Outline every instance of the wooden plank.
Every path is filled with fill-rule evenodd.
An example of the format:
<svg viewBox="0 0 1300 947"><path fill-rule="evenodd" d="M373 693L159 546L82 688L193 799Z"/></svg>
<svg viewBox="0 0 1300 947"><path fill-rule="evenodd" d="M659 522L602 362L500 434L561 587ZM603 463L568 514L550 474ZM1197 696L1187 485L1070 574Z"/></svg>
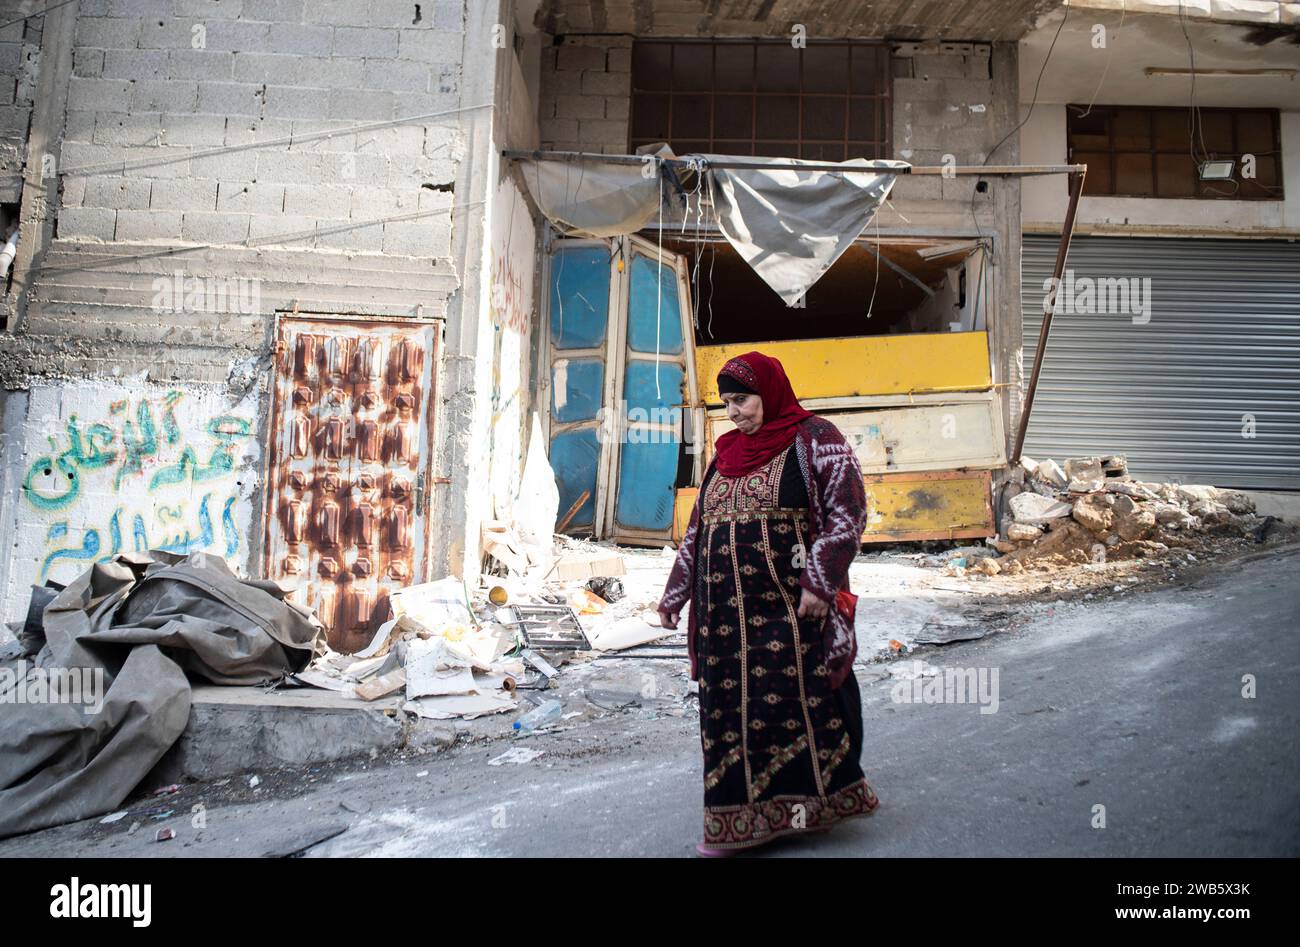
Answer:
<svg viewBox="0 0 1300 947"><path fill-rule="evenodd" d="M982 390L992 386L986 331L855 337L701 346L696 349L697 376L702 400L709 405L721 404L716 382L717 372L730 358L756 349L781 361L798 398L805 399L929 392Z"/></svg>
<svg viewBox="0 0 1300 947"><path fill-rule="evenodd" d="M991 472L946 471L942 472L873 475L864 477L868 501L868 519L862 542L891 542L911 540L969 538L991 536L996 533L991 502Z"/></svg>

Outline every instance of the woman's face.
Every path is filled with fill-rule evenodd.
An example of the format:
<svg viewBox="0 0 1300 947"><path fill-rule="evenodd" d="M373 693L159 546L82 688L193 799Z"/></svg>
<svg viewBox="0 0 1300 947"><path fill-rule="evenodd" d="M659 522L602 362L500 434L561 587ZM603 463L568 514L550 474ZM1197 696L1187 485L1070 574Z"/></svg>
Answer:
<svg viewBox="0 0 1300 947"><path fill-rule="evenodd" d="M761 398L758 394L729 392L721 395L726 405L728 418L743 434L752 435L763 425L763 407Z"/></svg>

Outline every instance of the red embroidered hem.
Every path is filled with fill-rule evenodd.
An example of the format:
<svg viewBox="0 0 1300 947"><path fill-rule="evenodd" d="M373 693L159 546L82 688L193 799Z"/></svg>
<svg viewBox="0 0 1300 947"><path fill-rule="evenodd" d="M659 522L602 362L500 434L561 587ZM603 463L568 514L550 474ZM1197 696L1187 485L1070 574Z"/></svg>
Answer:
<svg viewBox="0 0 1300 947"><path fill-rule="evenodd" d="M706 807L704 821L704 846L717 849L735 849L759 846L782 836L820 831L847 819L862 815L870 815L879 804L879 799L865 779L822 798L813 796L782 796L745 805L710 808ZM802 825L793 824L798 814L796 806L802 806Z"/></svg>

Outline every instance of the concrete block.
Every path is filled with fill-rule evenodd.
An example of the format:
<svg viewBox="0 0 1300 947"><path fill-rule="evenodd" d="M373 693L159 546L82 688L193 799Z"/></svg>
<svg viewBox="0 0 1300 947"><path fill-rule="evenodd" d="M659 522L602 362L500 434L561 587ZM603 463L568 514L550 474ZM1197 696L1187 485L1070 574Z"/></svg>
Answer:
<svg viewBox="0 0 1300 947"><path fill-rule="evenodd" d="M385 59L395 58L398 54L399 32L395 29L379 29L368 27L354 27L340 26L335 28L333 52L338 55L349 57Z"/></svg>
<svg viewBox="0 0 1300 947"><path fill-rule="evenodd" d="M263 87L257 84L230 82L205 82L199 85L196 111L217 116L246 116L253 117L261 115L263 104Z"/></svg>
<svg viewBox="0 0 1300 947"><path fill-rule="evenodd" d="M172 6L170 0L109 0L108 7L108 14L113 17L164 17L172 14Z"/></svg>
<svg viewBox="0 0 1300 947"><path fill-rule="evenodd" d="M312 0L304 7L303 20L308 23L329 24L333 26L370 26L369 4L355 2L355 0ZM411 13L414 14L414 4L411 4Z"/></svg>
<svg viewBox="0 0 1300 947"><path fill-rule="evenodd" d="M182 235L185 240L205 244L227 245L244 243L248 239L249 229L249 214L243 214L194 211L184 213Z"/></svg>
<svg viewBox="0 0 1300 947"><path fill-rule="evenodd" d="M0 76L0 105L11 105L15 102L17 82L15 78L7 76Z"/></svg>
<svg viewBox="0 0 1300 947"><path fill-rule="evenodd" d="M631 78L630 73L582 72L581 92L585 95L618 96L627 96L630 90Z"/></svg>
<svg viewBox="0 0 1300 947"><path fill-rule="evenodd" d="M322 220L318 222L315 244L320 249L360 252L383 252L384 223L368 223L364 220Z"/></svg>
<svg viewBox="0 0 1300 947"><path fill-rule="evenodd" d="M607 54L607 70L611 73L630 73L631 69L631 48L617 48L615 49L610 49Z"/></svg>
<svg viewBox="0 0 1300 947"><path fill-rule="evenodd" d="M421 116L428 116L458 108L459 102L457 96L434 93L414 93L396 92L395 97L394 119L400 119Z"/></svg>
<svg viewBox="0 0 1300 947"><path fill-rule="evenodd" d="M242 0L172 0L171 4L173 15L199 18L207 20L233 20L241 16L247 8L260 7L264 5L261 0L250 0L247 4Z"/></svg>
<svg viewBox="0 0 1300 947"><path fill-rule="evenodd" d="M605 101L605 118L626 122L630 120L631 101L629 96L606 96Z"/></svg>
<svg viewBox="0 0 1300 947"><path fill-rule="evenodd" d="M441 215L437 218L384 223L383 252L426 258L447 256L450 252L451 234L449 215Z"/></svg>
<svg viewBox="0 0 1300 947"><path fill-rule="evenodd" d="M285 187L283 208L285 213L293 215L338 218L347 218L350 211L350 188L341 185L291 184Z"/></svg>
<svg viewBox="0 0 1300 947"><path fill-rule="evenodd" d="M363 88L411 92L426 92L430 90L430 69L426 63L399 61L368 61L365 66L363 77ZM439 69L440 81L443 70Z"/></svg>
<svg viewBox="0 0 1300 947"><path fill-rule="evenodd" d="M464 34L424 29L405 29L400 32L399 50L396 54L398 59L437 63L461 62L463 53Z"/></svg>
<svg viewBox="0 0 1300 947"><path fill-rule="evenodd" d="M123 210L117 212L117 223L115 239L120 242L173 241L181 239L183 215L179 212L150 209L148 210Z"/></svg>
<svg viewBox="0 0 1300 947"><path fill-rule="evenodd" d="M366 185L362 184L351 189L349 217L359 221L415 212L418 208L417 201L411 199L409 194L400 193L386 187Z"/></svg>
<svg viewBox="0 0 1300 947"><path fill-rule="evenodd" d="M418 155L423 152L425 140L425 130L421 125L409 124L374 129L358 134L359 147L363 141L366 150L386 155Z"/></svg>
<svg viewBox="0 0 1300 947"><path fill-rule="evenodd" d="M99 49L92 49L77 47L73 52L73 75L82 78L96 78L102 76L105 59L105 50ZM6 67L0 66L0 73L11 71ZM16 80L10 79L11 85L16 85ZM16 65L12 71L16 72Z"/></svg>
<svg viewBox="0 0 1300 947"><path fill-rule="evenodd" d="M579 121L575 119L563 118L552 118L542 124L542 135L550 139L578 140Z"/></svg>
<svg viewBox="0 0 1300 947"><path fill-rule="evenodd" d="M207 49L177 49L168 51L167 70L170 77L180 79L196 79L211 82L230 81L233 77L233 53L227 51Z"/></svg>
<svg viewBox="0 0 1300 947"><path fill-rule="evenodd" d="M605 115L605 105L604 98L600 96L574 95L558 95L556 101L556 109L555 114L557 118L596 119L603 119Z"/></svg>
<svg viewBox="0 0 1300 947"><path fill-rule="evenodd" d="M84 206L84 198L87 181L91 178L83 175L65 175L62 180L61 200L63 208L78 208Z"/></svg>
<svg viewBox="0 0 1300 947"><path fill-rule="evenodd" d="M328 114L331 119L377 122L395 118L395 97L393 92L353 88L331 90L328 94Z"/></svg>
<svg viewBox="0 0 1300 947"><path fill-rule="evenodd" d="M239 21L209 22L206 34L206 49L233 52L271 52L270 23ZM220 5L211 4L215 7Z"/></svg>
<svg viewBox="0 0 1300 947"><path fill-rule="evenodd" d="M144 80L133 83L130 90L129 109L134 112L148 111L179 113L196 111L199 95L199 85L196 81L182 80Z"/></svg>
<svg viewBox="0 0 1300 947"><path fill-rule="evenodd" d="M333 27L326 25L313 25L309 23L272 23L270 27L270 49L276 53L298 55L328 57L332 50Z"/></svg>
<svg viewBox="0 0 1300 947"><path fill-rule="evenodd" d="M256 180L259 158L254 150L242 150L240 151L223 151L213 154L195 155L190 162L191 173L196 177L225 181L245 182Z"/></svg>
<svg viewBox="0 0 1300 947"><path fill-rule="evenodd" d="M463 32L465 11L463 3L458 0L435 0L434 7L433 29L442 31Z"/></svg>
<svg viewBox="0 0 1300 947"><path fill-rule="evenodd" d="M104 57L102 74L103 78L118 79L165 79L168 75L167 65L168 51L164 50L118 49L103 50Z"/></svg>
<svg viewBox="0 0 1300 947"><path fill-rule="evenodd" d="M307 4L305 0L255 0L246 5L240 15L243 20L296 23L304 21L304 15ZM321 4L314 0L311 5L315 7ZM358 4L352 4L354 9Z"/></svg>
<svg viewBox="0 0 1300 947"><path fill-rule="evenodd" d="M274 53L258 53L235 51L233 62L233 79L238 82L255 83L272 83L286 85L297 84L299 63L308 61L296 56Z"/></svg>
<svg viewBox="0 0 1300 947"><path fill-rule="evenodd" d="M71 110L110 111L125 111L133 91L132 84L124 80L78 78L74 76L69 80L67 108ZM157 109L139 109L143 111L157 111Z"/></svg>
<svg viewBox="0 0 1300 947"><path fill-rule="evenodd" d="M195 27L206 28L206 24L200 20L189 18L178 18L168 15L147 18L141 22L138 45L142 49L193 49L196 37L202 34Z"/></svg>
<svg viewBox="0 0 1300 947"><path fill-rule="evenodd" d="M603 145L613 145L625 150L627 145L628 131L628 122L609 119L584 119L579 122L580 134L580 141L595 143L599 142Z"/></svg>
<svg viewBox="0 0 1300 947"><path fill-rule="evenodd" d="M357 123L344 121L330 121L298 120L292 122L292 138L290 147L295 150L304 150L325 153L353 154L356 150L356 135L354 131Z"/></svg>
<svg viewBox="0 0 1300 947"><path fill-rule="evenodd" d="M218 190L218 182L210 179L187 177L182 179L154 181L151 192L150 207L161 210L187 211L211 211L215 209Z"/></svg>
<svg viewBox="0 0 1300 947"><path fill-rule="evenodd" d="M95 133L92 140L100 144L146 146L160 144L159 134L161 130L159 113L151 112L137 113L101 112L96 115Z"/></svg>
<svg viewBox="0 0 1300 947"><path fill-rule="evenodd" d="M209 148L221 146L226 143L226 131L227 119L220 115L194 114L184 114L176 115L166 114L161 116L159 124L163 142L175 146L192 146L202 148Z"/></svg>
<svg viewBox="0 0 1300 947"><path fill-rule="evenodd" d="M369 22L374 25L389 28L414 27L430 29L432 17L432 0L420 4L421 10L419 23L415 22L415 4L401 0L370 0Z"/></svg>
<svg viewBox="0 0 1300 947"><path fill-rule="evenodd" d="M276 246L281 245L303 248L312 246L315 238L316 217L312 216L277 214L254 214L249 216L249 241L258 245Z"/></svg>
<svg viewBox="0 0 1300 947"><path fill-rule="evenodd" d="M65 207L59 211L57 221L57 235L61 238L89 238L107 241L114 240L117 211L106 208L81 208Z"/></svg>
<svg viewBox="0 0 1300 947"><path fill-rule="evenodd" d="M209 780L236 774L263 772L279 767L319 763L401 748L409 738L402 714L395 710L398 698L367 704L315 689L264 691L260 688L199 685L194 688L189 723L179 739L147 777L144 784L151 787L189 780Z"/></svg>
<svg viewBox="0 0 1300 947"><path fill-rule="evenodd" d="M292 122L287 120L232 116L226 120L225 145L242 145L260 142L281 141L287 146L291 138Z"/></svg>
<svg viewBox="0 0 1300 947"><path fill-rule="evenodd" d="M436 68L436 75L431 75L429 90L438 93L456 93L460 86L460 67L456 64L444 64Z"/></svg>
<svg viewBox="0 0 1300 947"><path fill-rule="evenodd" d="M150 207L151 182L146 179L98 176L93 176L86 179L82 202L85 207L91 207L115 209L145 209Z"/></svg>
<svg viewBox="0 0 1300 947"><path fill-rule="evenodd" d="M304 119L320 117L320 107L325 94L324 90L293 86L268 85L265 91L265 114L272 118Z"/></svg>
<svg viewBox="0 0 1300 947"><path fill-rule="evenodd" d="M361 86L364 74L364 61L359 58L344 58L337 55L327 60L304 58L298 62L293 84L328 89L356 89Z"/></svg>
<svg viewBox="0 0 1300 947"><path fill-rule="evenodd" d="M256 151L257 161L255 180L260 183L300 184L304 181L318 180L323 172L325 158L321 154L306 152L281 153L270 151Z"/></svg>
<svg viewBox="0 0 1300 947"><path fill-rule="evenodd" d="M75 33L76 48L123 49L134 49L138 46L141 33L141 22L135 19L120 19L86 16L82 6L82 14L78 18Z"/></svg>
<svg viewBox="0 0 1300 947"><path fill-rule="evenodd" d="M80 142L91 142L94 135L96 112L83 110L67 112L64 124L63 135L65 141Z"/></svg>
<svg viewBox="0 0 1300 947"><path fill-rule="evenodd" d="M567 44L558 48L557 59L557 70L606 71L606 49L599 47L579 46Z"/></svg>
<svg viewBox="0 0 1300 947"><path fill-rule="evenodd" d="M272 212L282 209L284 201L284 186L276 184L219 182L216 198L216 208L218 212L251 214Z"/></svg>

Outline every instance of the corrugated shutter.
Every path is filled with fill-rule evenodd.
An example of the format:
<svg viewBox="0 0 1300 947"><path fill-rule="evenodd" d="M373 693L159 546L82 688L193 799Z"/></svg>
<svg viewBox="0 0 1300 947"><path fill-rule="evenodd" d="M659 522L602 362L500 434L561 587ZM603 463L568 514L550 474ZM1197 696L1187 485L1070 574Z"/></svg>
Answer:
<svg viewBox="0 0 1300 947"><path fill-rule="evenodd" d="M1130 471L1138 478L1250 488L1300 489L1300 242L1276 241L1076 236L1066 265L1074 280L1074 300L1089 288L1081 279L1150 279L1149 322L1130 297L1128 311L1058 312L1054 319L1023 453L1033 459L1056 458L1113 452L1128 454ZM1025 234L1022 267L1025 376L1029 375L1042 317L1044 285L1051 275L1059 238ZM1108 296L1123 303L1112 282Z"/></svg>

